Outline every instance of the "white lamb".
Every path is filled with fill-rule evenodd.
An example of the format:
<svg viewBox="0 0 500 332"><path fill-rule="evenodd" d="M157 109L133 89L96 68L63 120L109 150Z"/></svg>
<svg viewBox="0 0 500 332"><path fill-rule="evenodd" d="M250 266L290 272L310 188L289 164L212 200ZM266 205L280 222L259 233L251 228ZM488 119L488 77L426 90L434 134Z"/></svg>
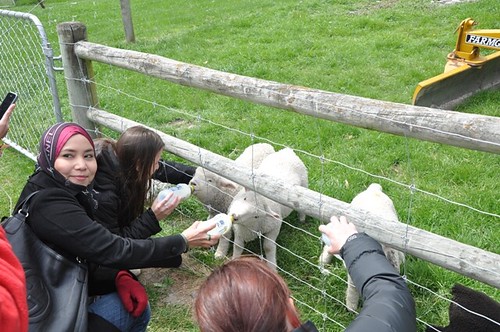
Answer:
<svg viewBox="0 0 500 332"><path fill-rule="evenodd" d="M209 219L220 213L226 213L234 197L243 187L238 184L215 173L198 166L190 183L193 187L193 195L201 202L202 202L209 213ZM257 143L247 147L234 162L240 165L253 168L258 168L265 157L275 152L274 148L270 144L264 143ZM225 256L229 247L229 240L233 234L230 229L220 240L214 257L221 258Z"/></svg>
<svg viewBox="0 0 500 332"><path fill-rule="evenodd" d="M238 184L215 173L201 167L197 167L194 175L190 182L193 187L193 194L199 201L203 203L209 213L209 219L219 213L226 213L229 206L236 194L242 187ZM265 157L270 154L275 152L274 148L269 144L265 143L257 143L247 147L235 161L237 164L248 167L258 168Z"/></svg>
<svg viewBox="0 0 500 332"><path fill-rule="evenodd" d="M399 222L398 216L391 199L384 193L383 193L381 185L373 183L364 191L355 196L350 205L352 207L365 210L390 221ZM359 300L359 295L351 279L350 275L348 275L348 287L346 293L346 307L351 311L356 311ZM382 244L385 255L398 272L400 271L400 266L404 261L405 258L403 253L386 245ZM325 247L320 257L320 264L327 264L332 260L332 255L327 252Z"/></svg>
<svg viewBox="0 0 500 332"><path fill-rule="evenodd" d="M233 216L234 220L233 225L234 236L233 255L233 259L238 257L242 254L245 243L254 240L260 234L264 235L263 248L267 259L271 267L276 268L276 239L280 231L282 220L288 216L292 211L292 209L276 202L246 188L240 190L232 202L228 210L228 214ZM278 178L290 185L299 185L308 188L308 176L306 167L299 157L289 148L285 148L268 156L263 160L261 165L256 171L257 174L266 174L274 178ZM301 222L305 221L305 213L299 213L299 218ZM218 253L226 255L228 251Z"/></svg>

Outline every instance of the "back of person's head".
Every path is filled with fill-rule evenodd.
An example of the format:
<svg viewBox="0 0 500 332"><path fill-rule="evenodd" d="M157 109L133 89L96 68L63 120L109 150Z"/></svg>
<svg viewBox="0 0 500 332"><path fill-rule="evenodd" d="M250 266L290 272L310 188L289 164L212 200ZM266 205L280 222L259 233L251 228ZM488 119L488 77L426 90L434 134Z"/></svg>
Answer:
<svg viewBox="0 0 500 332"><path fill-rule="evenodd" d="M131 219L135 218L143 211L146 194L151 182L151 169L155 167L156 157L164 148L164 143L160 136L151 130L141 126L133 126L124 131L116 143L116 152L120 165L121 173L121 177L124 182L124 189L127 193L128 197L125 208L121 211L127 211L123 217L127 219Z"/></svg>
<svg viewBox="0 0 500 332"><path fill-rule="evenodd" d="M283 279L263 261L255 257L243 256L237 259L228 262L213 271L200 288L195 303L195 317L202 332L256 332L260 331L287 332L300 325L297 313L290 299L290 290Z"/></svg>
<svg viewBox="0 0 500 332"><path fill-rule="evenodd" d="M116 149L116 140L106 137L100 137L94 139L94 142L96 157L100 155L103 151L114 152Z"/></svg>

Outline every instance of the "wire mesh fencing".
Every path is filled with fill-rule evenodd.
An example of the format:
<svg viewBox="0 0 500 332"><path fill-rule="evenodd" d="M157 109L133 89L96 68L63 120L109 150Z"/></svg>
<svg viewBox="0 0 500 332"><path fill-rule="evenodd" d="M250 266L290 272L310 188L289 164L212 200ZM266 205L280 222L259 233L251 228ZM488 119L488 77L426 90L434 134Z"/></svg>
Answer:
<svg viewBox="0 0 500 332"><path fill-rule="evenodd" d="M16 103L16 109L11 119L10 130L4 141L17 150L34 160L37 153L39 138L45 129L57 121L62 121L62 117L53 66L53 52L42 25L38 18L31 14L5 10L0 10L0 94L2 99L10 91L17 93L19 97Z"/></svg>

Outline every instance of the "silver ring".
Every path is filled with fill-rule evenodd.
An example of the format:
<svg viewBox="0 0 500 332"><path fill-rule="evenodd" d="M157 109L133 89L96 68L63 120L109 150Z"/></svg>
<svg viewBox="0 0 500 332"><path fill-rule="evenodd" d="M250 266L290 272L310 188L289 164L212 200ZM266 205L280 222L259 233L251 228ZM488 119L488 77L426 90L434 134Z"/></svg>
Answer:
<svg viewBox="0 0 500 332"><path fill-rule="evenodd" d="M207 234L208 238L208 241L211 241L211 235L209 234Z"/></svg>

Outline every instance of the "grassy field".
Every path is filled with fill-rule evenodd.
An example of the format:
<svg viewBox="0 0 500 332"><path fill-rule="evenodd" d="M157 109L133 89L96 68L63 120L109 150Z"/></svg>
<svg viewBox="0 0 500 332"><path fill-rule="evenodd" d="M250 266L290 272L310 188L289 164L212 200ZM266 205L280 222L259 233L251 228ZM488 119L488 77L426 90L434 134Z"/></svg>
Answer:
<svg viewBox="0 0 500 332"><path fill-rule="evenodd" d="M83 1L46 0L44 10L22 0L9 9L33 13L42 21L50 41L58 54L56 27L60 22L79 21L87 25L89 41L153 54L226 72L356 96L409 104L417 83L443 72L446 54L452 51L456 41L454 31L461 20L470 17L478 21L481 29L499 29L500 3L496 0L484 0L444 6L434 2L421 0L265 1L131 1L136 43L126 43L120 13L119 2L115 0ZM498 215L500 211L500 156L430 143L329 122L248 103L151 78L100 64L94 64L100 107L110 112L144 123L209 150L234 159L252 140L240 131L313 154L300 156L308 167L311 189L347 202L372 182L379 182L394 202L402 222L496 253L500 253L499 217L475 212L479 210ZM298 281L285 274L304 318L313 319L323 331L341 331L342 327L327 321L302 302L326 313L345 326L355 317L341 306L328 301L318 292L311 291L311 284L342 300L345 285L336 278L321 275L315 267L300 261L295 254L316 263L321 248L316 239L288 225L284 225L277 243L290 251L278 249L278 265L303 280ZM411 284L417 304L418 318L425 323L447 325L449 303L438 296L448 297L452 284L460 282L500 300L499 290L435 266L409 255L403 271L411 281L428 289ZM185 269L175 276L167 275L149 286L154 315L150 327L152 331L195 331L188 304L170 303L164 299L170 291L180 287L182 279L197 278L197 271ZM0 215L8 215L34 163L8 148L0 159ZM461 112L500 116L500 91L481 93L456 109ZM189 200L179 208L171 223L166 223L164 233L180 230L196 219L205 219L205 212L195 200ZM217 265L211 252L199 250L190 256L206 268ZM66 120L70 119L63 74L57 77ZM447 200L413 191L392 181L410 184ZM315 234L319 221L310 219L303 228ZM340 264L334 264L331 271L346 277ZM291 225L299 225L293 213L287 220ZM317 156L323 156L336 162L323 164ZM251 243L249 247L259 252L259 243ZM419 323L419 331L425 331L425 324Z"/></svg>

